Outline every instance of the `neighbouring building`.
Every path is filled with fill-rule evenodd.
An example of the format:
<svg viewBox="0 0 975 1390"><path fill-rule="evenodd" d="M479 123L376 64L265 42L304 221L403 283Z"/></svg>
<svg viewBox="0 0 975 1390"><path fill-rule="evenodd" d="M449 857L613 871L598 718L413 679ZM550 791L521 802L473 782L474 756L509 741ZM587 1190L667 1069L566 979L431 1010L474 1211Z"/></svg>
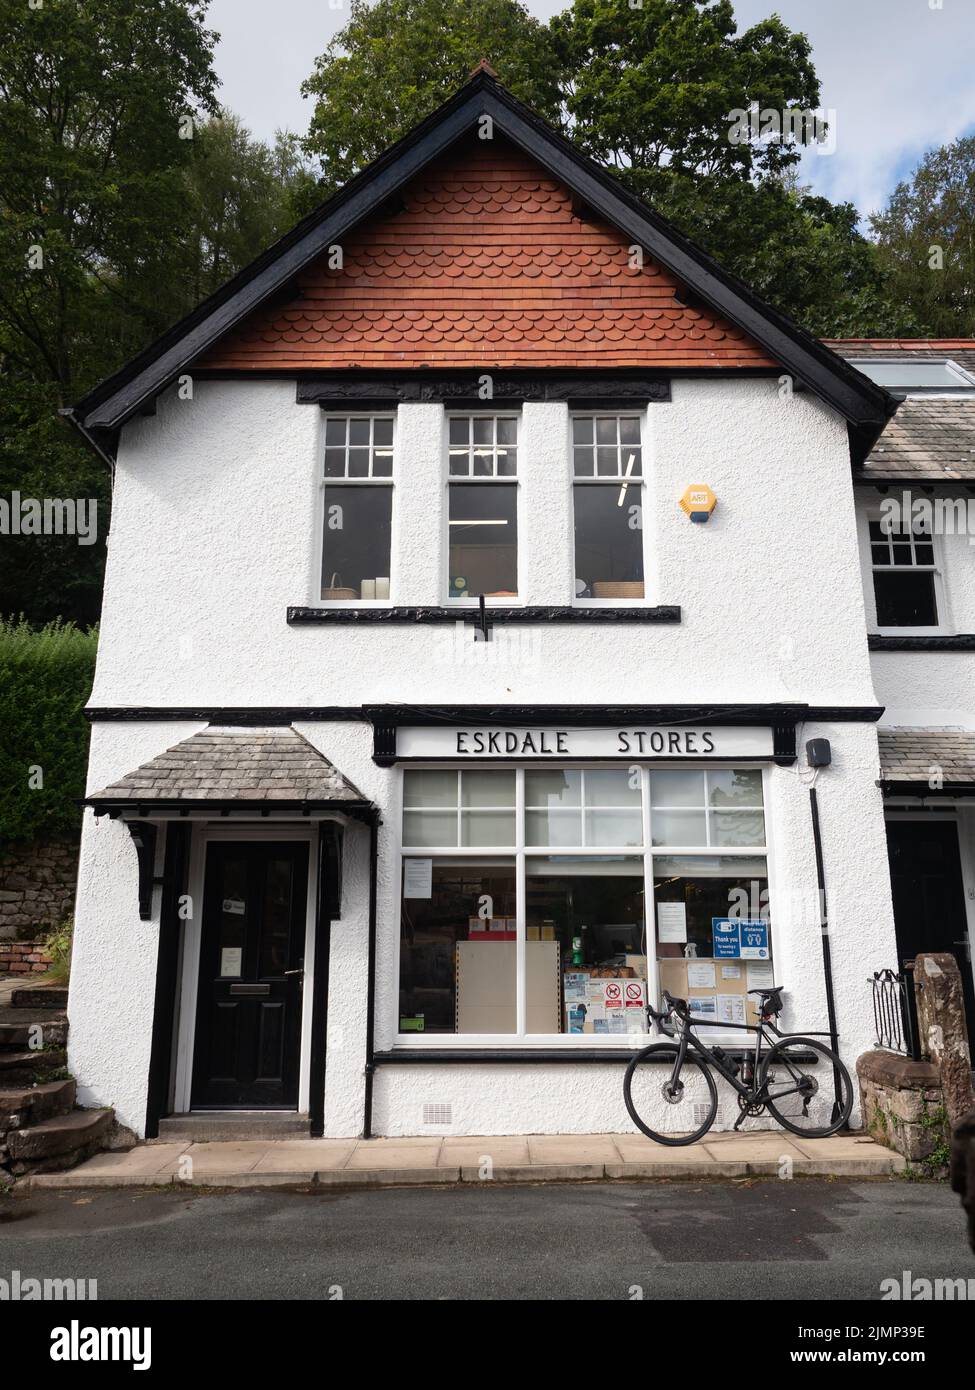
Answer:
<svg viewBox="0 0 975 1390"><path fill-rule="evenodd" d="M973 896L971 826L961 801L975 777L971 683L975 592L968 540L874 531L884 493L920 482L932 495L961 494L975 471L965 355L936 345L821 344L772 310L479 71L459 93L190 316L76 406L72 419L114 467L114 501L98 662L70 1000L70 1060L84 1103L109 1105L139 1134L155 1135L161 1118L196 1110L291 1110L324 1135L613 1131L630 1128L621 1096L622 1063L645 1039L644 993L688 993L711 1033L754 1015L751 991L774 980L786 990L785 1027L827 1030L832 996L840 1049L849 1064L874 1040L870 977L917 947L914 888L889 872L887 832L910 877L960 825L958 938ZM959 392L898 399L944 369ZM948 920L924 898L932 934ZM824 965L823 879L832 970Z"/></svg>

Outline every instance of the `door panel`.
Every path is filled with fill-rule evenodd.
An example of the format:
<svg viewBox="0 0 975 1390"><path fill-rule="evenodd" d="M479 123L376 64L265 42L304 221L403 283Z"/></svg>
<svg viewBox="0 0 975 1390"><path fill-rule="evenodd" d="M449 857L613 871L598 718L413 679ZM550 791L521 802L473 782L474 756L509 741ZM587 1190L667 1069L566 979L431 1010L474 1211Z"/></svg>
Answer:
<svg viewBox="0 0 975 1390"><path fill-rule="evenodd" d="M308 844L303 842L212 842L207 851L192 1094L193 1108L297 1108L298 1062L308 870Z"/></svg>
<svg viewBox="0 0 975 1390"><path fill-rule="evenodd" d="M975 1045L975 993L968 944L968 926L957 822L942 820L892 820L886 823L895 925L900 960L911 959L920 951L951 953L957 958L962 979L970 1043Z"/></svg>

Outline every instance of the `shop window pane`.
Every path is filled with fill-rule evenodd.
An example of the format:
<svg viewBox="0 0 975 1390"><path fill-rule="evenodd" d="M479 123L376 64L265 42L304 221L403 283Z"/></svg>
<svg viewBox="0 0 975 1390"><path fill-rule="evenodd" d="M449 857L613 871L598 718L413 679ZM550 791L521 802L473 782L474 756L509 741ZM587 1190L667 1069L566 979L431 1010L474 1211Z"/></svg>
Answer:
<svg viewBox="0 0 975 1390"><path fill-rule="evenodd" d="M609 598L643 598L642 488L632 482L626 485L613 483L602 485L577 484L574 488L574 516L576 587L578 597Z"/></svg>
<svg viewBox="0 0 975 1390"><path fill-rule="evenodd" d="M463 811L461 815L461 843L465 846L512 846L515 841L515 814L511 811Z"/></svg>
<svg viewBox="0 0 975 1390"><path fill-rule="evenodd" d="M749 770L731 770L709 771L707 775L709 796L708 800L711 807L717 809L736 807L759 807L763 806L762 773L756 769Z"/></svg>
<svg viewBox="0 0 975 1390"><path fill-rule="evenodd" d="M630 770L587 770L584 779L586 805L596 807L642 805L642 795L639 778L631 776Z"/></svg>
<svg viewBox="0 0 975 1390"><path fill-rule="evenodd" d="M597 846L638 846L643 844L642 811L633 811L600 809L586 812L586 844Z"/></svg>
<svg viewBox="0 0 975 1390"><path fill-rule="evenodd" d="M892 572L874 571L874 581L878 626L936 626L938 621L933 573L928 571L910 572Z"/></svg>
<svg viewBox="0 0 975 1390"><path fill-rule="evenodd" d="M601 862L596 858L579 856L567 861L552 857L528 859L526 866L526 997L528 1033L564 1033L594 1036L645 1032L646 957L645 952L645 893L642 859L636 856Z"/></svg>
<svg viewBox="0 0 975 1390"><path fill-rule="evenodd" d="M568 846L579 847L583 844L581 811L569 808L565 810L554 808L549 810L526 810L526 842L531 845L548 846Z"/></svg>
<svg viewBox="0 0 975 1390"><path fill-rule="evenodd" d="M759 809L738 811L716 811L711 813L711 843L720 846L760 846L765 844L765 825L763 812Z"/></svg>
<svg viewBox="0 0 975 1390"><path fill-rule="evenodd" d="M705 777L703 772L687 771L654 770L650 774L651 806L678 807L703 807L705 803Z"/></svg>
<svg viewBox="0 0 975 1390"><path fill-rule="evenodd" d="M517 1030L515 873L513 863L486 864L434 861L431 867L431 894L429 898L403 898L400 959L400 1031L410 1033L512 1034Z"/></svg>
<svg viewBox="0 0 975 1390"><path fill-rule="evenodd" d="M463 806L474 807L513 807L515 803L515 772L463 770L461 778L461 794Z"/></svg>
<svg viewBox="0 0 975 1390"><path fill-rule="evenodd" d="M458 778L455 771L441 771L411 770L404 771L404 805L410 807L457 806Z"/></svg>
<svg viewBox="0 0 975 1390"><path fill-rule="evenodd" d="M769 923L766 864L763 857L682 856L657 858L654 862L654 883L656 942L660 988L689 1001L699 1024L717 1025L732 1022L756 1022L757 1013L746 991L770 983L771 943Z"/></svg>
<svg viewBox="0 0 975 1390"><path fill-rule="evenodd" d="M415 846L439 846L448 847L457 845L457 817L455 812L421 811L405 811L403 823L403 840L406 845Z"/></svg>
<svg viewBox="0 0 975 1390"><path fill-rule="evenodd" d="M581 773L577 771L539 771L525 770L525 806L534 807L575 806L581 805Z"/></svg>
<svg viewBox="0 0 975 1390"><path fill-rule="evenodd" d="M449 490L449 567L451 597L517 596L517 547L516 486L512 484L474 484L450 483Z"/></svg>
<svg viewBox="0 0 975 1390"><path fill-rule="evenodd" d="M388 486L325 486L325 507L322 575L322 597L350 601L366 597L389 597L392 488Z"/></svg>
<svg viewBox="0 0 975 1390"><path fill-rule="evenodd" d="M652 818L652 844L656 846L674 845L679 846L705 846L707 842L705 811L653 809Z"/></svg>

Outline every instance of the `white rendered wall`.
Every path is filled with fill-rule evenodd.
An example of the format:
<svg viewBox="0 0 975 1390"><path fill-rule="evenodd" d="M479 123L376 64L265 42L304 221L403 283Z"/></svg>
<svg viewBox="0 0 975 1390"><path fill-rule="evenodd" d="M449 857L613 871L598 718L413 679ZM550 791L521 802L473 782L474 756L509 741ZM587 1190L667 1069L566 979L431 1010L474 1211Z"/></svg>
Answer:
<svg viewBox="0 0 975 1390"><path fill-rule="evenodd" d="M286 607L314 602L320 555L316 502L322 415L316 406L296 406L292 382L198 382L194 401L161 398L157 415L126 425L119 454L94 705L353 704L383 701L644 702L775 700L863 704L872 702L845 424L808 394L782 400L772 380L677 381L672 402L648 407L649 601L682 605L680 625L600 627L546 625L527 632L507 630L490 653L474 644L470 628L414 627L287 627ZM446 481L442 409L435 405L404 405L397 414L392 603L425 604L442 601L446 571ZM565 406L526 405L521 421L521 598L527 603L569 603L573 597L571 479ZM709 482L719 499L709 525L692 525L677 506L680 495L693 482Z"/></svg>

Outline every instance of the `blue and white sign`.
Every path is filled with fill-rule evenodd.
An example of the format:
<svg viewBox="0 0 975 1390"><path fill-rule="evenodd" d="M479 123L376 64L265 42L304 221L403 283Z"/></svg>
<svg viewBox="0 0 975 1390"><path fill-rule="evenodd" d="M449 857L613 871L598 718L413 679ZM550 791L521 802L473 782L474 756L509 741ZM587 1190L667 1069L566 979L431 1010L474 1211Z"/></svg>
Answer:
<svg viewBox="0 0 975 1390"><path fill-rule="evenodd" d="M770 958L768 942L768 923L761 920L747 920L712 918L713 957L717 959L737 959L766 960Z"/></svg>

